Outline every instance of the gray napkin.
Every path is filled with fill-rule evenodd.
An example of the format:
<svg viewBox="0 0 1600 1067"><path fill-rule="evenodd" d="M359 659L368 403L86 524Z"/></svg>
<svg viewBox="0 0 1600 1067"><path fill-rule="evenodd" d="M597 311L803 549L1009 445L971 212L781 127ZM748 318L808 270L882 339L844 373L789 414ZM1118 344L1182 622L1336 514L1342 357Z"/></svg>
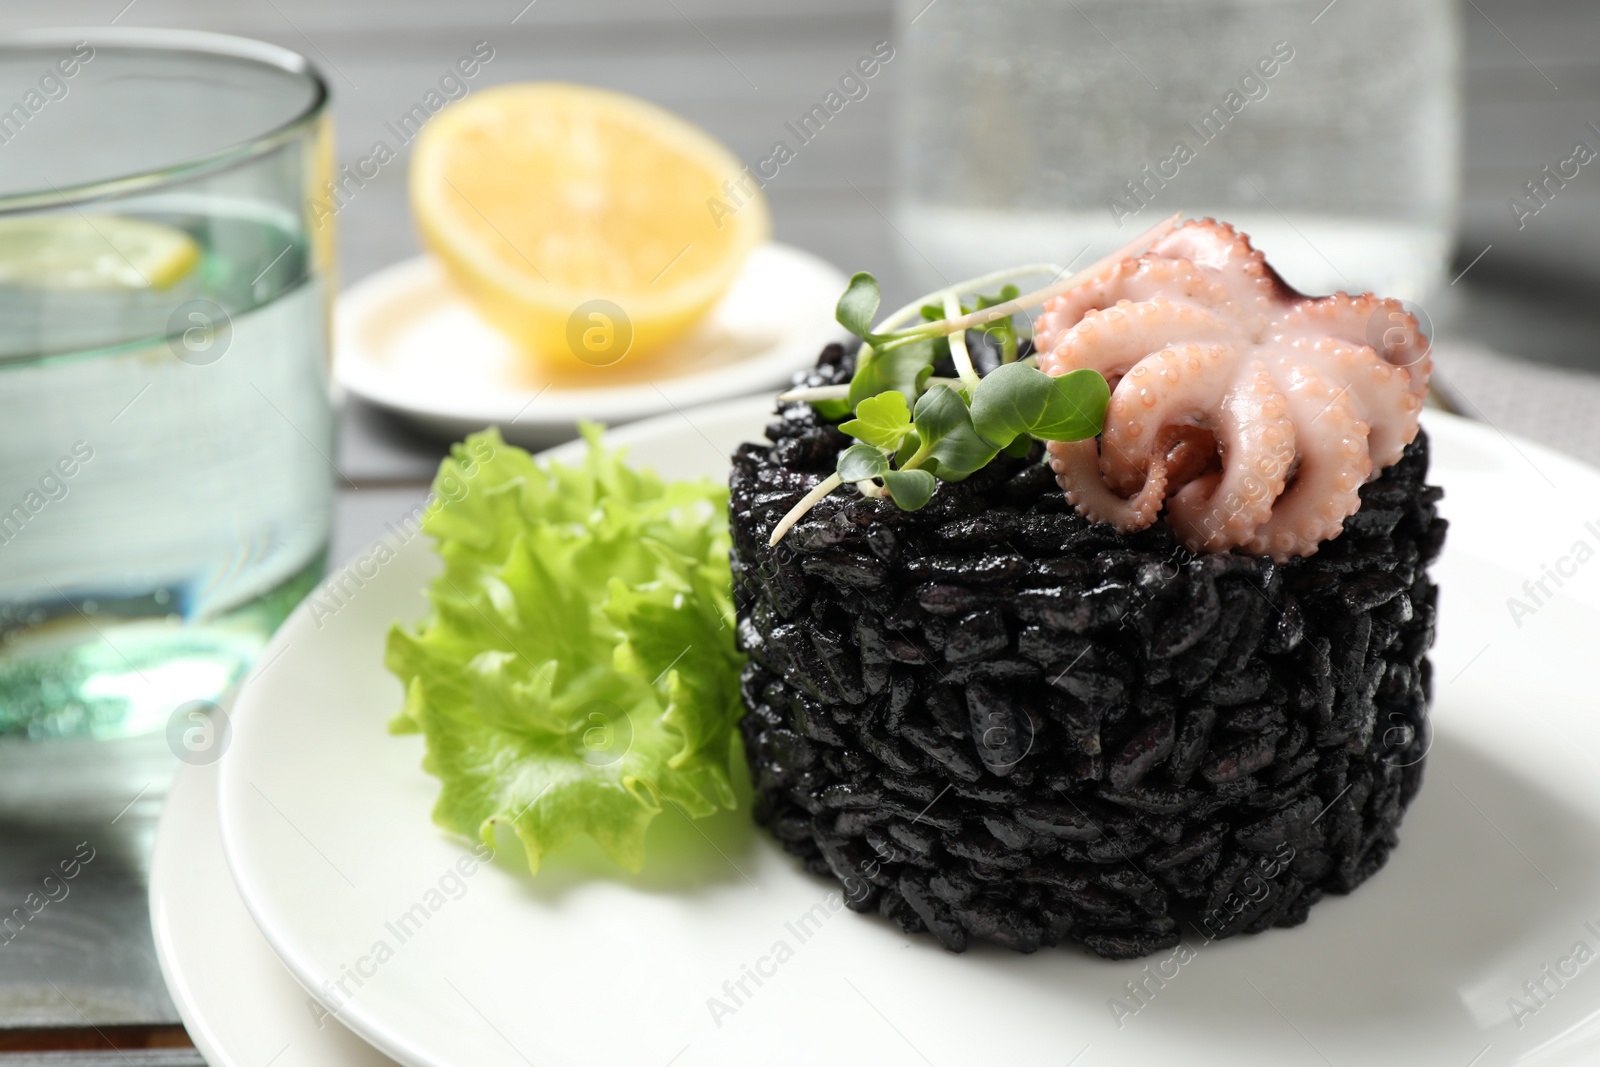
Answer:
<svg viewBox="0 0 1600 1067"><path fill-rule="evenodd" d="M1489 423L1507 434L1519 435L1600 467L1600 375L1510 358L1480 346L1451 342L1435 346L1433 388L1448 408L1464 416Z"/></svg>

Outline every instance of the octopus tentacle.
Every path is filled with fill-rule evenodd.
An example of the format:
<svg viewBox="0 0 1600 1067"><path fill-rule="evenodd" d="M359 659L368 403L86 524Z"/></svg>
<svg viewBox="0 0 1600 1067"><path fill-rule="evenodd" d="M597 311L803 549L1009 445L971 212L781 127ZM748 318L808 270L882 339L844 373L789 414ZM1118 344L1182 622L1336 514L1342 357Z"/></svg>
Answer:
<svg viewBox="0 0 1600 1067"><path fill-rule="evenodd" d="M1035 348L1041 355L1053 351L1065 334L1091 312L1113 306L1125 297L1118 285L1124 265L1130 261L1124 261L1114 266L1102 276L1076 289L1047 301L1032 321Z"/></svg>
<svg viewBox="0 0 1600 1067"><path fill-rule="evenodd" d="M1220 346L1204 347L1192 343L1176 348L1168 348L1144 358L1123 378L1111 397L1101 447L1101 466L1108 484L1124 492L1139 485L1162 431L1179 423L1210 428L1210 417L1236 376L1231 350Z"/></svg>
<svg viewBox="0 0 1600 1067"><path fill-rule="evenodd" d="M1336 366L1356 414L1369 425L1368 447L1374 463L1380 470L1397 462L1407 445L1414 439L1418 425L1417 417L1423 405L1423 397L1412 390L1409 372L1385 362L1370 346L1329 338L1312 343L1311 350L1319 356L1315 363Z"/></svg>
<svg viewBox="0 0 1600 1067"><path fill-rule="evenodd" d="M1227 394L1218 412L1216 430L1223 454L1223 471L1194 479L1173 495L1168 504L1168 522L1186 544L1204 551L1221 551L1244 542L1271 514L1295 458L1295 431L1286 400L1263 363L1251 365L1248 377Z"/></svg>
<svg viewBox="0 0 1600 1067"><path fill-rule="evenodd" d="M1215 464L1220 463L1215 436L1210 430L1199 426L1180 426L1167 429L1172 442L1166 451L1166 463L1169 485L1182 485L1206 472Z"/></svg>
<svg viewBox="0 0 1600 1067"><path fill-rule="evenodd" d="M1353 297L1341 292L1328 297L1300 300L1283 317L1281 328L1289 339L1334 337L1354 344L1373 346L1384 361L1395 367L1419 370L1412 375L1410 385L1419 395L1426 392L1426 384L1431 366L1431 345L1416 319L1398 300L1365 294Z"/></svg>
<svg viewBox="0 0 1600 1067"><path fill-rule="evenodd" d="M1053 351L1070 330L1088 315L1129 302L1140 303L1167 300L1166 294L1182 293L1184 303L1213 308L1225 306L1230 300L1229 288L1188 260L1146 256L1137 260L1124 260L1094 282L1054 298L1046 303L1033 325L1036 350L1043 352Z"/></svg>
<svg viewBox="0 0 1600 1067"><path fill-rule="evenodd" d="M1109 523L1122 533L1142 529L1153 523L1160 511L1166 490L1165 459L1158 457L1153 461L1138 492L1126 498L1116 493L1100 478L1098 444L1092 439L1069 442L1050 442L1048 446L1051 466L1070 503L1089 521Z"/></svg>
<svg viewBox="0 0 1600 1067"><path fill-rule="evenodd" d="M1118 380L1147 356L1166 347L1172 339L1202 343L1229 338L1228 327L1208 309L1161 300L1137 304L1126 302L1088 314L1061 338L1054 348L1041 354L1041 369L1054 375L1085 367L1099 372L1115 387Z"/></svg>
<svg viewBox="0 0 1600 1067"><path fill-rule="evenodd" d="M1230 225L1211 219L1204 219L1192 225L1175 229L1162 238L1152 249L1154 254L1174 257L1177 262L1205 268L1212 285L1222 293L1220 300L1214 297L1206 301L1212 307L1228 305L1238 315L1265 314L1288 298L1305 299L1289 286L1266 261L1264 254L1252 246L1248 238Z"/></svg>
<svg viewBox="0 0 1600 1067"><path fill-rule="evenodd" d="M1190 261L1214 270L1223 270L1252 262L1269 271L1263 253L1253 247L1248 238L1230 224L1209 218L1173 229L1159 239L1151 249L1152 254L1169 258Z"/></svg>
<svg viewBox="0 0 1600 1067"><path fill-rule="evenodd" d="M1347 394L1333 389L1314 371L1305 371L1301 382L1286 395L1290 411L1304 424L1319 423L1318 433L1303 436L1295 478L1275 503L1270 515L1241 546L1250 552L1270 555L1280 563L1294 556L1313 554L1320 542L1339 536L1345 520L1362 506L1358 491L1373 471L1373 460L1369 454L1367 423L1359 418Z"/></svg>

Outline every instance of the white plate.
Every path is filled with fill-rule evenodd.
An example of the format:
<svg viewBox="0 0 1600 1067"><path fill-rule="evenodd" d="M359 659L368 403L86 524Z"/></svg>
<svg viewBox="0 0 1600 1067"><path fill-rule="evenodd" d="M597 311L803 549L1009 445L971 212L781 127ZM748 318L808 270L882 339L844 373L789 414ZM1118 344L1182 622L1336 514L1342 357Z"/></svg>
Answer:
<svg viewBox="0 0 1600 1067"><path fill-rule="evenodd" d="M292 979L249 917L227 867L218 833L215 765L184 767L175 779L163 807L152 862L149 896L155 945L168 990L195 1045L212 1067L258 1067L270 1061L276 1067L394 1067L390 1061L334 1020L318 1016L319 1005Z"/></svg>
<svg viewBox="0 0 1600 1067"><path fill-rule="evenodd" d="M581 418L616 424L713 401L767 391L788 383L791 372L810 367L823 345L846 336L834 320L834 307L848 279L829 263L791 246L773 243L754 250L733 287L702 323L658 358L639 365L626 358L607 368L588 368L567 357L562 362L574 371L558 380L477 315L431 256L418 256L375 273L346 291L338 301L335 319L335 378L350 393L396 412L440 434L457 437L497 423L508 440L535 448L573 436L573 424Z"/></svg>
<svg viewBox="0 0 1600 1067"><path fill-rule="evenodd" d="M877 919L827 911L829 884L805 874L739 811L693 827L667 813L644 876L621 876L588 851L554 857L534 880L508 851L466 880L449 877L468 845L430 824L437 783L418 769L422 742L384 733L402 691L381 665L385 630L393 619L417 617L434 560L421 537L406 545L320 626L303 607L282 629L263 659L274 664L240 695L219 785L224 845L244 901L281 959L357 1033L405 1065L537 1065L962 1064L1478 1064L1594 1061L1600 1046L1600 976L1569 979L1559 990L1541 967L1564 968L1578 941L1600 951L1600 798L1595 791L1600 725L1593 713L1593 641L1600 632L1600 562L1585 561L1553 599L1516 625L1506 603L1545 562L1557 566L1578 540L1600 545L1600 526L1584 527L1600 494L1600 476L1575 462L1460 419L1428 415L1453 532L1437 572L1443 591L1434 744L1426 779L1389 865L1353 895L1319 903L1306 926L1205 946L1173 975L1165 958L1110 964L1069 948L1023 957L983 945L959 957ZM636 457L673 476L724 471L726 451L759 433L769 406L753 400L625 429ZM1119 1018L1109 1005L1136 980L1147 988L1144 1006ZM736 1012L713 1017L711 997L734 1005L725 983L745 982ZM424 911L402 943L394 924L419 904ZM1522 983L1543 980L1550 992L1534 1002Z"/></svg>

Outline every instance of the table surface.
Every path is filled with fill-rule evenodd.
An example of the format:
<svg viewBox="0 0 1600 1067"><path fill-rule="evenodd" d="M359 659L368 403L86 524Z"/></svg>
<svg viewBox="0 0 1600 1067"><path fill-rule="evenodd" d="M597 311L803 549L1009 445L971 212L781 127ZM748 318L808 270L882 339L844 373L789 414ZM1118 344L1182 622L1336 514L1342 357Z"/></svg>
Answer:
<svg viewBox="0 0 1600 1067"><path fill-rule="evenodd" d="M52 4L3 1L5 27L117 24L202 28L266 39L305 53L322 68L333 88L340 163L360 160L387 121L409 108L448 65L481 39L496 50L479 83L554 78L605 85L652 98L710 129L743 158L759 158L785 120L804 111L857 54L892 36L891 5L883 0L611 0L585 4L570 0L396 0L341 4L296 0L251 4L172 0L69 0ZM1593 338L1600 334L1600 183L1585 176L1531 226L1519 229L1505 203L1544 163L1565 158L1588 120L1600 121L1600 6L1578 0L1470 0L1462 9L1468 49L1466 191L1456 271L1469 269L1432 309L1441 342L1470 341L1529 360L1566 367L1600 368ZM0 900L22 900L45 868L83 839L99 850L63 904L0 952L0 1063L196 1064L185 1038L159 977L148 926L144 886L157 802L141 796L112 823L0 826ZM768 189L777 236L847 268L873 265L891 298L906 291L897 264L902 239L886 219L888 146L897 85L890 66L846 122L833 123ZM347 482L339 495L333 561L348 559L419 500L446 443L421 437L376 409L352 400L345 406L336 461ZM404 200L404 164L386 166L339 214L341 280L351 282L418 251ZM80 1050L37 1059L24 1049Z"/></svg>

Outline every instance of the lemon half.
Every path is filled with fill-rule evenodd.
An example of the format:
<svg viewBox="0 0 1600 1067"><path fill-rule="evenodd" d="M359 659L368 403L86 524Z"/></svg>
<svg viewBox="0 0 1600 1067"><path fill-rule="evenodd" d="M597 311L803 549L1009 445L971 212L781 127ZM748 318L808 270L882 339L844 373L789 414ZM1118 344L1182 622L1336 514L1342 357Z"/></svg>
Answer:
<svg viewBox="0 0 1600 1067"><path fill-rule="evenodd" d="M547 364L601 366L651 355L692 327L732 285L750 251L770 235L770 214L758 186L743 174L743 164L706 132L664 109L625 94L562 83L527 83L486 89L439 112L416 142L410 173L410 201L422 239L487 319Z"/></svg>

